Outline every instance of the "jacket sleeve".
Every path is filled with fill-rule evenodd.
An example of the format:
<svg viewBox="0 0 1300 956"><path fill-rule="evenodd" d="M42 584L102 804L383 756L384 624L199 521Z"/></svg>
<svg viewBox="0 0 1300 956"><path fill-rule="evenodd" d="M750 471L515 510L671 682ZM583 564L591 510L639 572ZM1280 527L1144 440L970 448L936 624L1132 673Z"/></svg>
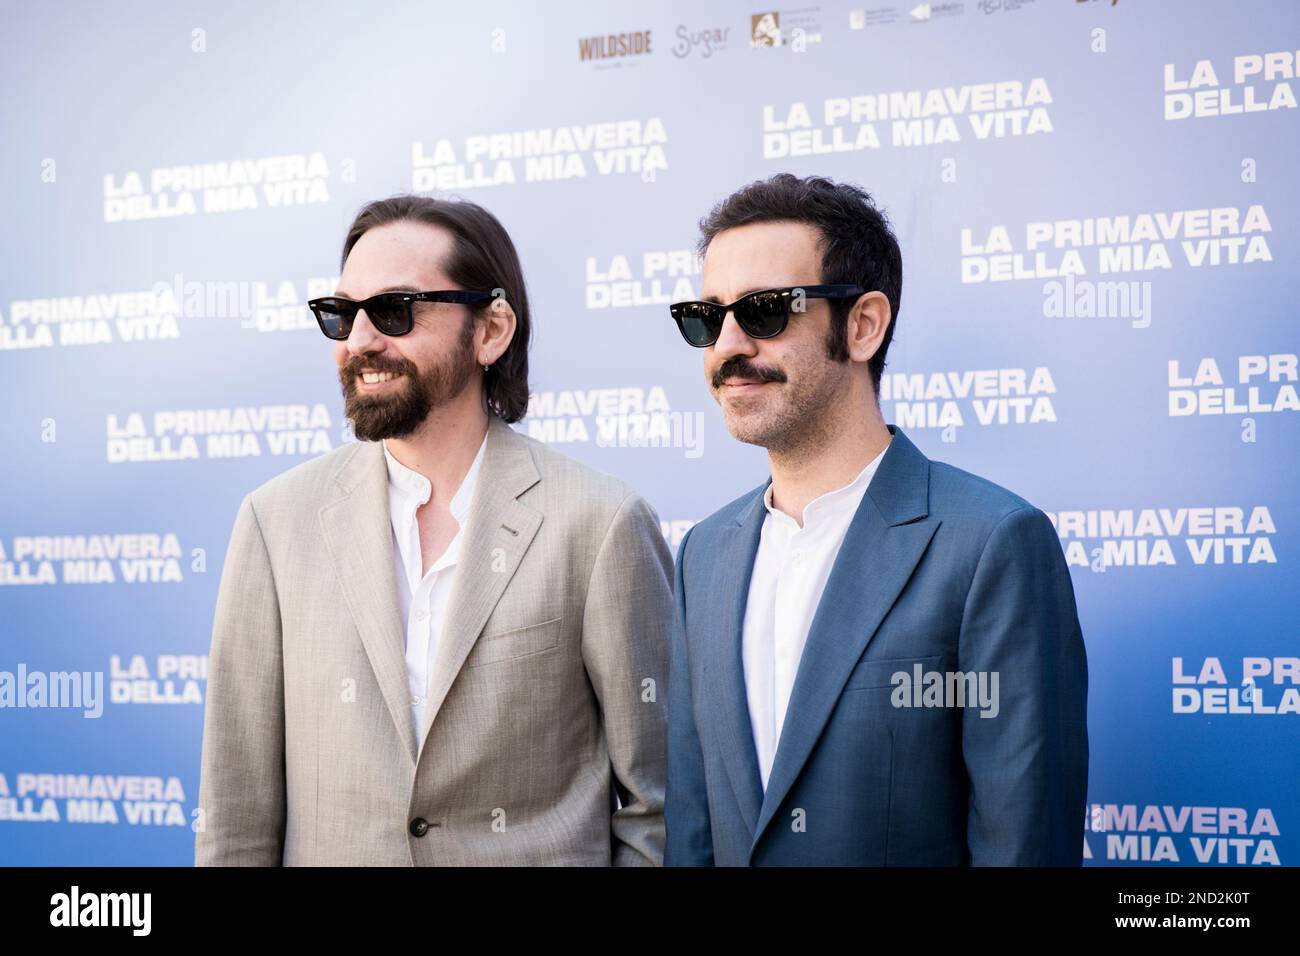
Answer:
<svg viewBox="0 0 1300 956"><path fill-rule="evenodd" d="M664 864L668 866L712 866L714 859L703 757L694 718L686 643L686 605L684 575L687 547L691 532L687 531L679 548L675 574L675 614L670 651L666 817L667 841Z"/></svg>
<svg viewBox="0 0 1300 956"><path fill-rule="evenodd" d="M958 659L960 672L997 674L996 716L982 716L980 707L963 710L962 751L969 784L967 839L971 865L1077 866L1081 864L1088 764L1086 655L1070 575L1054 527L1042 511L1029 505L1005 516L989 535L976 568L963 612Z"/></svg>
<svg viewBox="0 0 1300 956"><path fill-rule="evenodd" d="M286 817L284 749L284 707L280 611L269 555L250 496L245 496L239 509L222 570L210 648L200 776L199 817L196 826L195 865L281 865Z"/></svg>
<svg viewBox="0 0 1300 956"><path fill-rule="evenodd" d="M633 492L621 502L598 551L587 592L582 631L583 656L589 679L599 702L619 806L611 812L612 858L613 865L662 865L664 838L664 763L666 719L662 697L672 605L671 579L672 559L653 508Z"/></svg>

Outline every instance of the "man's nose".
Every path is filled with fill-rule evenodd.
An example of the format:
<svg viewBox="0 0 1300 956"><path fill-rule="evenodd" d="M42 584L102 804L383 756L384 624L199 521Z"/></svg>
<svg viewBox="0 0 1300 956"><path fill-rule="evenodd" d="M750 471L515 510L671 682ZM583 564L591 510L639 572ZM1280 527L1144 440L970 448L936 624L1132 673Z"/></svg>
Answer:
<svg viewBox="0 0 1300 956"><path fill-rule="evenodd" d="M368 352L383 351L383 341L386 337L374 327L364 309L358 309L353 321L347 340L347 346L349 353L355 356L359 356Z"/></svg>
<svg viewBox="0 0 1300 956"><path fill-rule="evenodd" d="M757 354L758 346L755 340L746 334L734 317L733 313L729 311L725 315L718 339L713 347L713 358L718 364L736 355L751 356Z"/></svg>

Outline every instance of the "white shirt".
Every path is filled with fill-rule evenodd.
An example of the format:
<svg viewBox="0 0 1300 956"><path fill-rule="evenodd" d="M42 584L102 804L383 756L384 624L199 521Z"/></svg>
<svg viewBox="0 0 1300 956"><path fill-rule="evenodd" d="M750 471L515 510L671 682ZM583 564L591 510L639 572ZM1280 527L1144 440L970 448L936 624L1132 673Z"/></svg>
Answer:
<svg viewBox="0 0 1300 956"><path fill-rule="evenodd" d="M486 437L460 486L450 502L449 509L459 526L455 536L427 573L422 573L423 559L416 512L419 507L429 501L432 484L420 473L401 464L389 451L386 441L382 442L389 475L389 509L394 545L395 572L401 617L405 624L405 651L414 731L418 743L424 725L429 681L438 638L443 632L445 615L454 577L459 548L486 442Z"/></svg>
<svg viewBox="0 0 1300 956"><path fill-rule="evenodd" d="M843 539L885 451L881 452L850 484L817 497L804 508L802 528L791 516L773 507L771 485L763 495L766 511L752 573L742 631L742 657L751 724L764 791L767 787L795 678L812 622Z"/></svg>

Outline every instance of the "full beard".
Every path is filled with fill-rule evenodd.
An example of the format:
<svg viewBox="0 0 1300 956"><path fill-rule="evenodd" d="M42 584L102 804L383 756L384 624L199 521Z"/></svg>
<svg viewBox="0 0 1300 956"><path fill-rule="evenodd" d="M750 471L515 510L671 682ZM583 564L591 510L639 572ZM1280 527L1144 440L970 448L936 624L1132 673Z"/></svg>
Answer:
<svg viewBox="0 0 1300 956"><path fill-rule="evenodd" d="M461 395L470 382L475 367L472 356L472 338L462 338L458 352L420 374L418 368L407 359L400 367L380 369L401 373L401 378L390 394L365 395L358 392L355 372L348 369L363 367L363 361L350 362L339 375L345 400L344 415L351 421L353 433L358 440L373 441L390 438L405 438L415 433L434 409L444 406Z"/></svg>

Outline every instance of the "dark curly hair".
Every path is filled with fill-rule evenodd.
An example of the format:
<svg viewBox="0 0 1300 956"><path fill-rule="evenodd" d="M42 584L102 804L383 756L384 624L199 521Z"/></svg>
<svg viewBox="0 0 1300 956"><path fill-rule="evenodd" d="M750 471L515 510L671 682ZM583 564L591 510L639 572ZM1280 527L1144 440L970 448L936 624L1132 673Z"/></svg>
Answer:
<svg viewBox="0 0 1300 956"><path fill-rule="evenodd" d="M748 184L717 204L699 223L702 236L697 249L702 256L715 236L724 230L754 223L786 221L810 224L821 236L821 282L827 284L853 284L884 293L889 302L892 314L879 348L867 364L877 396L900 305L902 274L900 246L888 220L866 191L850 183L836 183L823 177L800 178L788 173L782 173ZM855 300L830 300L832 320L827 341L828 353L833 360L847 361L847 317Z"/></svg>

